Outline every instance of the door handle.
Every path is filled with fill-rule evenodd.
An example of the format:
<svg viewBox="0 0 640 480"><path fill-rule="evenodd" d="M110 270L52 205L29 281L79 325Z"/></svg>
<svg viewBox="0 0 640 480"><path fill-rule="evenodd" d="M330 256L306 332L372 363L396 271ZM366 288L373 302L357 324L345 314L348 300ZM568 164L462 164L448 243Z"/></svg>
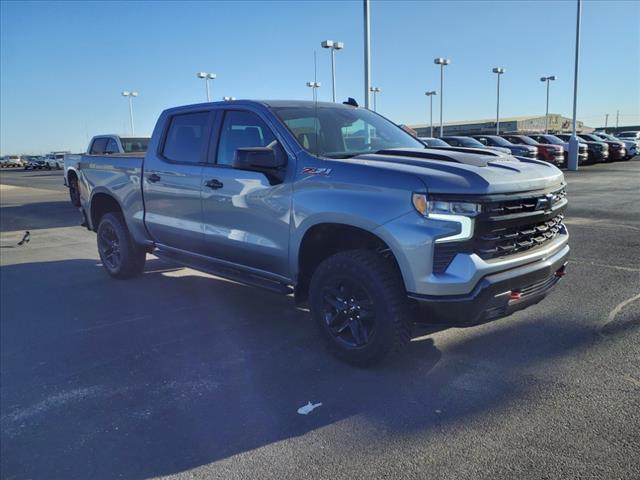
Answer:
<svg viewBox="0 0 640 480"><path fill-rule="evenodd" d="M219 189L223 187L224 186L223 183L216 179L212 179L205 182L205 186L212 189Z"/></svg>
<svg viewBox="0 0 640 480"><path fill-rule="evenodd" d="M147 178L149 182L154 183L158 182L161 178L160 176L154 173L150 175Z"/></svg>

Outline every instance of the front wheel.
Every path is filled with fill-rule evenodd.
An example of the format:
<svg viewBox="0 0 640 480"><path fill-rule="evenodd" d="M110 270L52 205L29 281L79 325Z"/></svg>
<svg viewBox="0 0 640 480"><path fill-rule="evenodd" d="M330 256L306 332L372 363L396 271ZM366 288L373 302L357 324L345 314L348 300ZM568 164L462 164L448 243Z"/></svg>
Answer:
<svg viewBox="0 0 640 480"><path fill-rule="evenodd" d="M406 295L400 273L395 263L377 252L366 250L352 250L338 253L324 260L314 272L310 287L310 304L312 316L329 350L339 358L350 363L363 366L371 365L380 361L390 353L401 350L410 340L412 322L410 305Z"/></svg>
<svg viewBox="0 0 640 480"><path fill-rule="evenodd" d="M131 278L141 273L144 268L146 257L146 253L145 249L136 244L129 233L125 221L121 214L117 213L107 213L101 218L97 232L97 242L99 254L103 265L106 271L113 277L119 279L126 279Z"/></svg>

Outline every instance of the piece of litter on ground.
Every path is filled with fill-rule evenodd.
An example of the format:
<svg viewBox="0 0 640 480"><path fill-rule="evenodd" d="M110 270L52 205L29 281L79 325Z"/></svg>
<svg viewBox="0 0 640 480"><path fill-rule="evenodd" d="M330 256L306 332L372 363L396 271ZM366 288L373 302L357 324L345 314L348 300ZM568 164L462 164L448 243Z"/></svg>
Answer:
<svg viewBox="0 0 640 480"><path fill-rule="evenodd" d="M302 415L306 415L310 413L315 409L323 405L320 401L320 403L313 404L309 401L307 404L301 407L297 410L297 413Z"/></svg>

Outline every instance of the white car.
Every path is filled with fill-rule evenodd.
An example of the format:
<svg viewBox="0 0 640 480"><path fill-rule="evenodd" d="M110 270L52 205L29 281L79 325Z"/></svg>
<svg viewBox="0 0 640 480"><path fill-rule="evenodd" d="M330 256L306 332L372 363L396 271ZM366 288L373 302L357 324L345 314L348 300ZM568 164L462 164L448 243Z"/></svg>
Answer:
<svg viewBox="0 0 640 480"><path fill-rule="evenodd" d="M640 141L640 131L622 131L624 132L620 132L615 136L620 140L631 140Z"/></svg>
<svg viewBox="0 0 640 480"><path fill-rule="evenodd" d="M23 160L21 156L17 155L9 155L3 158L2 165L1 163L2 168L15 167L20 167L24 166L26 162Z"/></svg>
<svg viewBox="0 0 640 480"><path fill-rule="evenodd" d="M52 152L45 157L45 168L50 169L60 169L64 167L64 158L65 154L70 152Z"/></svg>

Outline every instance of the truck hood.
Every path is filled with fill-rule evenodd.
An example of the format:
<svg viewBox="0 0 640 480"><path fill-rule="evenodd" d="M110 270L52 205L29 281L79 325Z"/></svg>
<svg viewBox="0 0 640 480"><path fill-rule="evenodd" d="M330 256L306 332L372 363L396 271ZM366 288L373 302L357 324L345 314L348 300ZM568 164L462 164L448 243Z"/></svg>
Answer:
<svg viewBox="0 0 640 480"><path fill-rule="evenodd" d="M537 160L519 159L507 156L501 157L430 149L395 149L385 150L372 154L363 154L344 160L348 163L361 164L371 167L414 174L421 179L430 193L451 194L486 194L523 192L550 188L561 185L564 180L562 172L551 164Z"/></svg>

